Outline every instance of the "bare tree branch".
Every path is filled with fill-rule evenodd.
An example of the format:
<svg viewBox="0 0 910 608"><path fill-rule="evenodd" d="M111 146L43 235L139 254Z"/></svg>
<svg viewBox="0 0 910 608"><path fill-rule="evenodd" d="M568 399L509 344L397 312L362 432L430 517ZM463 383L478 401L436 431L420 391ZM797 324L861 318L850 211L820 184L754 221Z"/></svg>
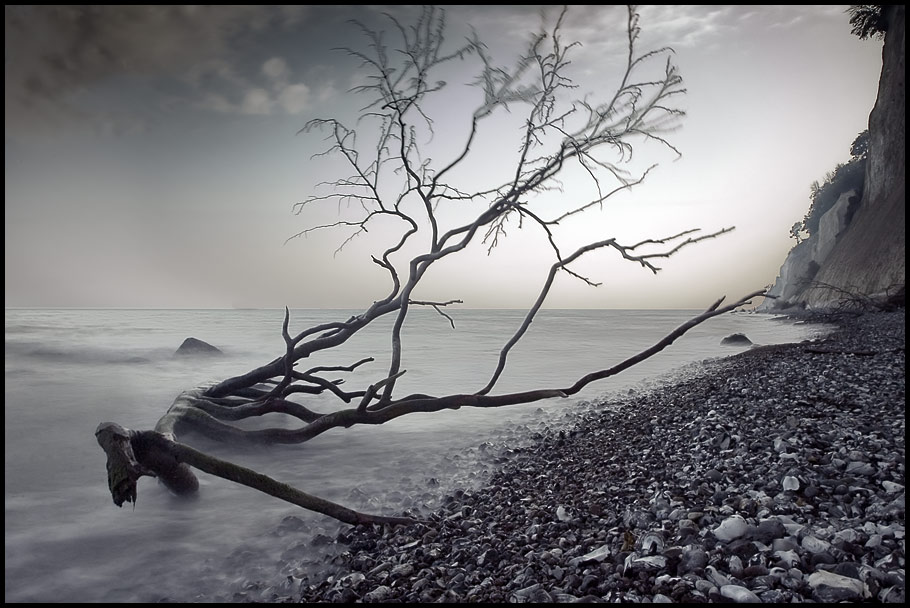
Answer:
<svg viewBox="0 0 910 608"><path fill-rule="evenodd" d="M609 239L581 247L568 257L560 260L552 265L542 289L537 299L528 312L522 324L501 351L497 367L489 383L476 394L486 395L491 390L505 368L508 354L511 349L521 338L530 326L533 320L549 293L557 272L587 253L605 247L612 247L616 249L627 259L639 261L655 273L659 270L642 260L642 256L632 256L629 252L646 243L662 244L694 231L689 231L664 239L644 241L630 247L626 247L616 243L615 239ZM710 238L714 238L733 229L731 228L698 237L694 239L689 239L671 250L667 255L671 255L686 245Z"/></svg>
<svg viewBox="0 0 910 608"><path fill-rule="evenodd" d="M628 245L614 237L578 244L559 222L601 210L609 199L642 183L655 166L634 174L628 164L643 145L680 153L668 138L685 114L675 103L685 92L670 48L639 51L639 15L629 6L625 26L628 52L613 89L602 98L573 99L577 86L571 78L571 55L579 50L578 42L563 42L564 8L550 25L543 24L514 61L498 64L475 31L460 46L445 45L446 11L426 6L412 25L386 14L390 34L355 23L365 37L366 49L341 49L359 63L366 81L349 92L366 97L359 116L345 124L339 117L310 119L299 133L325 133L324 149L313 158L338 158L343 166L341 177L319 181L313 194L292 206L293 214L304 215L324 206L334 206L339 219L313 221L285 242L330 228L342 234L336 254L357 237L380 243L369 259L389 275L391 286L386 294L346 320L314 325L291 334L290 310L286 306L281 331L285 352L266 364L233 377L181 393L151 431L132 431L113 423L101 423L95 436L108 456L108 485L115 503L135 502L137 479L155 475L178 495L198 491L191 466L348 523L412 523L413 518L366 515L296 490L256 472L199 452L176 439L190 431L223 441L265 444L305 442L331 429L383 424L403 415L469 407L494 408L574 395L591 383L612 376L662 351L694 326L746 303L756 292L724 307L720 300L643 351L617 364L584 374L567 387L544 387L497 395L492 392L505 369L511 349L522 339L549 295L560 270L594 287L599 284L571 267L581 256L610 247L625 259L657 274L656 260L671 257L687 246L728 233L732 227L706 233L693 229ZM438 263L474 247L487 247L488 253L512 232L529 226L540 246L555 256L538 295L502 349L487 384L477 391L435 396L419 393L396 397L396 382L403 374L407 354L402 336L412 307L431 306L455 328L454 319L443 309L462 300L430 301L411 298ZM467 136L439 164L427 156L427 145L437 134L433 100L448 94L443 70L449 63L476 59L478 73L472 84L483 99L462 114L446 103L445 121L462 125ZM370 382L361 374L332 379L332 372L353 372L374 359L372 352L348 366L312 365L304 372L302 361L341 346L385 315L395 315L390 332L389 363L378 381ZM514 155L495 159L504 172L494 183L457 185L449 182L478 163L489 164L488 150L478 149L488 125L510 112L515 117ZM247 430L229 423L267 414L286 415L296 427ZM323 394L355 406L323 413L292 400ZM562 186L571 179L589 190L568 201ZM548 207L553 196L562 193L558 208ZM571 170L583 172L577 181Z"/></svg>
<svg viewBox="0 0 910 608"><path fill-rule="evenodd" d="M462 300L455 299L444 302L434 302L410 300L410 305L431 306L442 316L450 322L452 329L455 329L455 324L453 319L440 308L453 304L463 304Z"/></svg>

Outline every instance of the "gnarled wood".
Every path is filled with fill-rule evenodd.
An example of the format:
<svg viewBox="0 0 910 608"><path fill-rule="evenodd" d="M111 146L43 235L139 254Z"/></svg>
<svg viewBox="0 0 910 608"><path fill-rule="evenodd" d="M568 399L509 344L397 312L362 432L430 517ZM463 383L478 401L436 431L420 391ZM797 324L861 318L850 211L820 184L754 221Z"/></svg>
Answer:
<svg viewBox="0 0 910 608"><path fill-rule="evenodd" d="M115 423L100 423L95 432L97 441L107 455L108 484L114 503L120 508L124 502L131 502L136 503L137 495L136 485L139 478L146 475L154 475L151 471L139 463L133 451L130 436L130 431Z"/></svg>
<svg viewBox="0 0 910 608"><path fill-rule="evenodd" d="M173 440L165 434L153 431L132 431L114 423L107 422L99 425L95 433L99 443L108 455L109 485L114 502L119 507L125 502L137 502L137 480L143 476L157 477L169 490L178 495L194 494L200 485L189 467L194 467L218 477L244 485L309 510L324 514L349 524L386 524L397 525L418 523L416 519L408 517L392 517L366 514L306 493L247 468L203 453L191 447Z"/></svg>
<svg viewBox="0 0 910 608"><path fill-rule="evenodd" d="M663 136L684 113L674 102L685 90L668 48L638 51L638 14L630 6L626 23L627 43L623 69L613 93L600 100L567 98L575 87L565 72L573 44L562 43L563 11L550 29L537 32L514 69L501 69L475 35L453 51L443 51L444 12L427 7L411 29L388 17L403 40L392 53L379 33L364 28L372 54L349 49L369 73L353 91L370 96L353 129L334 118L311 120L302 131L323 130L329 147L323 154L337 155L350 175L323 183L330 193L313 195L293 207L296 213L329 202L350 214L339 220L303 229L294 237L329 228L354 231L338 249L382 220L383 250L369 257L389 277L390 290L360 313L341 321L318 324L292 334L290 312L286 307L281 329L285 352L265 365L219 382L180 393L153 431L131 431L112 423L103 423L95 434L108 456L109 486L115 503L135 502L137 480L144 475L156 476L177 494L193 493L199 487L191 466L348 523L412 523L413 518L367 515L312 496L256 472L198 451L176 439L189 430L226 442L302 443L332 429L382 424L408 414L469 407L494 408L574 395L591 383L612 376L662 351L692 327L744 304L759 291L723 307L722 299L647 349L617 364L584 374L568 387L540 387L498 395L493 393L513 346L521 339L546 301L560 271L593 287L599 284L575 270L577 260L609 251L656 274L656 259L669 257L686 247L731 231L731 227L704 233L695 228L630 244L604 234L588 244L568 246L560 222L601 208L610 198L643 182L653 166L634 176L624 165L642 140L679 153ZM397 396L397 380L405 373L403 332L413 306L432 306L454 328L454 319L441 308L461 302L455 299L417 299L421 282L434 266L472 247L494 248L504 237L509 220L530 224L553 259L536 300L502 349L495 370L480 390L439 396L416 394ZM451 159L436 164L421 153L422 137L434 135L427 99L447 86L435 72L447 63L467 57L479 58L482 103L465 117L467 138ZM522 113L515 159L496 159L506 169L501 181L485 190L468 192L448 180L468 168L476 139L489 117L505 111ZM311 356L346 344L363 329L393 313L387 369L361 374L354 390L341 389L345 375L373 361L369 356L349 365L318 365L300 372L296 366ZM576 162L590 180L588 195L554 210L537 194L561 190L560 174ZM299 428L244 429L230 423L265 414L288 415ZM293 400L321 394L345 404L345 409L327 412L324 403L312 408ZM440 207L464 204L475 216L439 213ZM375 127L369 145L363 147L370 123Z"/></svg>

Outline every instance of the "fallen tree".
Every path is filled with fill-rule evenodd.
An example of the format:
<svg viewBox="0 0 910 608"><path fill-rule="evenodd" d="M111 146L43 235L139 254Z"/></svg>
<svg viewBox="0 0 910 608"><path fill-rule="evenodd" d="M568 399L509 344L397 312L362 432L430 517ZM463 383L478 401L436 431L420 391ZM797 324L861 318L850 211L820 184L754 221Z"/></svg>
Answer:
<svg viewBox="0 0 910 608"><path fill-rule="evenodd" d="M302 131L321 130L327 134L328 151L346 162L350 175L324 184L332 190L296 204L296 213L326 202L355 203L356 212L335 222L306 228L291 239L325 228L353 229L341 248L380 220L393 220L402 226L371 260L388 274L391 290L356 316L291 333L288 309L281 329L286 351L270 362L238 376L181 393L153 430L136 431L108 421L99 425L95 436L106 453L109 487L116 505L136 501L138 478L153 475L177 495L193 494L199 490L193 467L348 523L409 523L414 519L364 514L305 493L249 469L212 457L177 440L190 431L226 442L303 443L331 429L382 424L408 414L469 407L493 408L572 396L591 383L612 376L660 352L694 326L744 304L761 290L724 306L722 298L639 354L577 378L572 384L496 394L494 390L515 344L521 339L544 304L559 272L594 286L598 284L571 268L574 262L597 251L610 250L652 272L660 271L655 262L695 243L732 231L730 227L706 233L694 228L669 236L625 244L611 237L563 250L559 223L571 217L595 212L611 197L642 182L653 166L634 176L621 166L631 159L636 138L678 152L664 136L684 113L674 102L685 90L668 48L638 53L638 14L628 8L626 65L613 94L601 102L568 99L574 85L566 74L568 52L576 45L562 43L563 11L550 30L537 33L514 68L497 67L476 34L452 52L443 52L444 12L427 7L414 26L406 27L390 16L388 21L401 40L396 53L390 53L381 33L363 27L371 53L345 49L368 70L369 81L354 90L370 98L354 130L336 119L311 120ZM396 394L396 382L404 373L402 331L412 307L431 306L452 323L444 308L461 302L415 299L412 294L433 266L479 243L492 250L506 235L507 221L532 225L553 259L537 297L512 336L501 349L496 366L483 386L452 395ZM438 165L422 156L421 145L434 131L426 100L443 92L446 85L433 76L437 70L465 57L476 57L480 64L479 86L484 99L468 118L466 141L450 159ZM504 180L491 188L466 191L448 180L471 157L481 124L510 107L524 108L517 155ZM348 365L297 368L309 356L339 347L371 323L392 314L390 365L362 387L347 391L333 374L351 372L374 361L371 355ZM592 196L550 215L538 195L560 189L559 178L572 163L589 179ZM231 422L272 413L283 414L300 422L296 428L243 429ZM298 400L301 396L329 393L345 405L343 410L318 412ZM469 221L447 225L438 209L458 203L480 209ZM367 146L357 142L363 132L373 137Z"/></svg>

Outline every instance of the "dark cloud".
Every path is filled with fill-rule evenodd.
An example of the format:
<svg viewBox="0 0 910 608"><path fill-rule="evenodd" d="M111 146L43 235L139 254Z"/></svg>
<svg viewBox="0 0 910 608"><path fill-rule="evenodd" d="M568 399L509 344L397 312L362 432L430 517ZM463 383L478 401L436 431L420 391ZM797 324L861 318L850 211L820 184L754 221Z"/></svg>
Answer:
<svg viewBox="0 0 910 608"><path fill-rule="evenodd" d="M330 48L362 43L357 29L344 22L352 18L381 29L390 28L387 11L408 24L422 9L411 6L130 6L6 6L5 11L5 114L7 135L51 131L61 126L88 125L95 130L114 132L137 128L158 114L182 107L223 114L300 114L347 84L333 82ZM765 7L643 6L641 25L649 40L679 48L708 46L721 33L759 21L783 26L793 22L843 16L839 8L772 9ZM542 13L551 21L559 14L559 6L462 6L447 8L454 44L467 32L466 24L474 24L495 53L522 43L540 26ZM615 58L620 61L625 43L622 28L626 18L622 7L576 6L569 9L563 28L567 38L584 43L572 61L601 71Z"/></svg>
<svg viewBox="0 0 910 608"><path fill-rule="evenodd" d="M329 52L331 48L364 42L358 29L345 22L352 18L379 29L392 28L385 14L392 13L408 24L420 11L420 7L394 6L122 6L14 6L5 8L5 118L7 135L27 135L83 126L105 133L142 129L144 123L182 106L223 114L301 113L312 103L347 87L324 77L326 62L343 60L343 54ZM499 32L492 42L523 39L540 24L540 8L497 5L489 7L452 7L449 22L456 27L473 21ZM305 81L301 74L308 69L311 81ZM462 28L455 41L468 32Z"/></svg>
<svg viewBox="0 0 910 608"><path fill-rule="evenodd" d="M6 6L5 11L5 106L7 127L35 127L38 123L84 117L85 113L69 103L73 96L118 77L150 77L186 81L199 67L213 62L220 63L231 57L236 46L266 32L270 28L288 28L303 21L306 7L217 6Z"/></svg>

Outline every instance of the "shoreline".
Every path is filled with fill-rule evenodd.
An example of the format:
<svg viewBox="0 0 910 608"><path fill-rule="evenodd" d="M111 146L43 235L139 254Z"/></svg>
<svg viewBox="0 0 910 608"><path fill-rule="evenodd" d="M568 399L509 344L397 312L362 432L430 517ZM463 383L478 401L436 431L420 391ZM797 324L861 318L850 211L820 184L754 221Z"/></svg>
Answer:
<svg viewBox="0 0 910 608"><path fill-rule="evenodd" d="M303 580L291 601L502 602L557 602L902 601L904 596L905 394L904 315L902 311L847 318L829 335L811 342L760 347L705 363L700 373L602 404L604 409L581 414L574 427L546 434L539 442L519 450L481 489L449 495L430 523L381 531L363 527L342 529L331 575L321 580Z"/></svg>

